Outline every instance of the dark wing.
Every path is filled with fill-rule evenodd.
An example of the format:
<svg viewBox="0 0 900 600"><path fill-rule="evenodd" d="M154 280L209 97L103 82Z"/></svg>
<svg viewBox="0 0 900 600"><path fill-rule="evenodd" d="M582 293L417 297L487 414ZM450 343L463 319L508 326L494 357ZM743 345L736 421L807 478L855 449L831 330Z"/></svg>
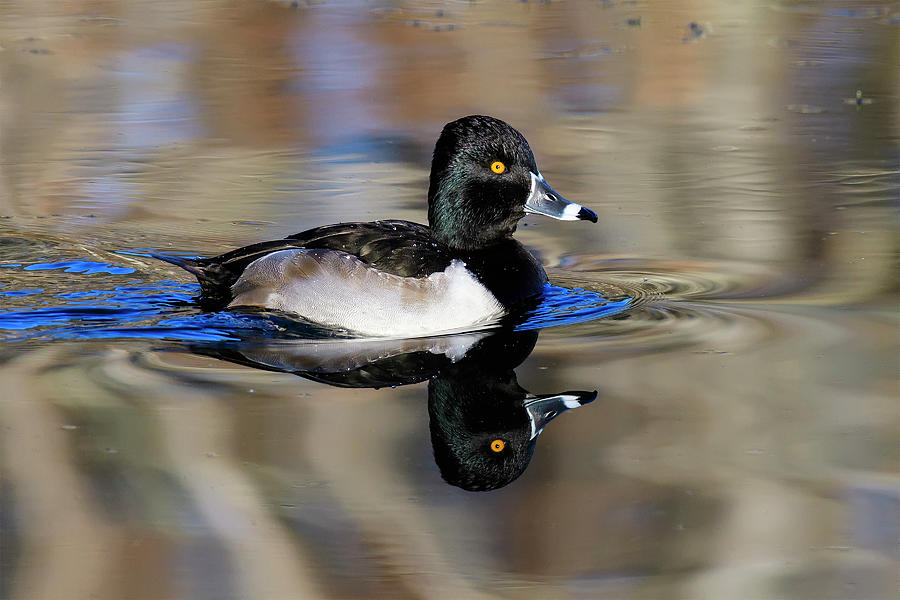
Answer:
<svg viewBox="0 0 900 600"><path fill-rule="evenodd" d="M423 225L403 220L387 220L371 222L345 223L323 226L289 236L284 239L253 244L211 258L201 259L189 259L153 254L154 257L176 265L194 274L201 284L201 299L206 308L218 308L231 302L231 287L251 262L267 254L281 250L302 248L339 250L357 256L360 260L388 273L409 277L423 277L447 267L452 258L446 248L432 239L430 229Z"/></svg>
<svg viewBox="0 0 900 600"><path fill-rule="evenodd" d="M452 259L446 247L434 240L427 226L403 220L385 220L372 222L329 225L292 235L285 239L303 245L297 247L339 250L357 256L360 260L385 272L404 277L423 277L446 268Z"/></svg>

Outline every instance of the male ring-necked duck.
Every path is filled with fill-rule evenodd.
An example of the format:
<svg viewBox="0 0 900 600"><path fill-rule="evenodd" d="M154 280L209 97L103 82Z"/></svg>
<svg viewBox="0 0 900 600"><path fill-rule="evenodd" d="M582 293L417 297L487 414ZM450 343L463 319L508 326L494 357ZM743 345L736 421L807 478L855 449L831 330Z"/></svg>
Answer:
<svg viewBox="0 0 900 600"><path fill-rule="evenodd" d="M539 262L512 236L520 219L530 212L564 220L598 220L595 212L564 199L546 183L522 134L501 120L486 116L468 116L445 125L434 150L428 195L428 226L401 220L343 223L319 227L278 240L253 244L212 258L198 259L153 255L195 274L201 285L201 302L206 308L259 307L294 313L310 321L364 335L408 337L477 326L497 320L513 308L538 295L548 278Z"/></svg>

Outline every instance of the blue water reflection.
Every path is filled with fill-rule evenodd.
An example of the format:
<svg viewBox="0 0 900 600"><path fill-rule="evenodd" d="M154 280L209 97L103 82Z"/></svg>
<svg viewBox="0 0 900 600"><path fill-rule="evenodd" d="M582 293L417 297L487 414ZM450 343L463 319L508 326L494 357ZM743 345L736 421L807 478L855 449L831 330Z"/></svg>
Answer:
<svg viewBox="0 0 900 600"><path fill-rule="evenodd" d="M87 274L96 273L121 274L127 274L134 273L135 269L91 261L66 261L51 263L38 263L22 267L26 271L51 270L60 269L70 273L83 273Z"/></svg>
<svg viewBox="0 0 900 600"><path fill-rule="evenodd" d="M596 292L577 288L571 289L549 284L545 284L541 300L537 307L526 313L524 321L516 326L516 330L531 330L563 325L575 324L620 314L635 303L635 298L629 297L617 299L609 299Z"/></svg>

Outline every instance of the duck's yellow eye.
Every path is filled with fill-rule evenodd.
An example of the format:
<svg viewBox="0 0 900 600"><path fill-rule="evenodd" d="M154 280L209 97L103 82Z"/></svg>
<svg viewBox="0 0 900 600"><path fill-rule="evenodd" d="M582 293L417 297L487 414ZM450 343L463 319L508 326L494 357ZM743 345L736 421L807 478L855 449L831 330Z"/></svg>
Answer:
<svg viewBox="0 0 900 600"><path fill-rule="evenodd" d="M499 161L494 161L491 165L491 169L494 173L499 174L505 172L506 166L503 162Z"/></svg>
<svg viewBox="0 0 900 600"><path fill-rule="evenodd" d="M505 442L501 439L497 439L492 441L490 447L493 452L498 453L504 450L505 446Z"/></svg>

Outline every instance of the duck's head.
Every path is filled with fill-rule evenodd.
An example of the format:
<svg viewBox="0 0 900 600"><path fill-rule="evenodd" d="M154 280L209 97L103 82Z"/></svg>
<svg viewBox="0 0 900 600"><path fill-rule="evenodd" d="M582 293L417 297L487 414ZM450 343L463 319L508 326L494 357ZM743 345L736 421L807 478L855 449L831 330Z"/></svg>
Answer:
<svg viewBox="0 0 900 600"><path fill-rule="evenodd" d="M503 121L491 117L473 115L446 124L435 147L430 178L429 199L429 222L436 238L443 243L455 248L470 250L486 247L510 237L515 231L517 223L527 213L536 213L563 220L585 220L597 222L597 215L593 211L565 199L551 188L540 173L528 143L521 133Z"/></svg>

